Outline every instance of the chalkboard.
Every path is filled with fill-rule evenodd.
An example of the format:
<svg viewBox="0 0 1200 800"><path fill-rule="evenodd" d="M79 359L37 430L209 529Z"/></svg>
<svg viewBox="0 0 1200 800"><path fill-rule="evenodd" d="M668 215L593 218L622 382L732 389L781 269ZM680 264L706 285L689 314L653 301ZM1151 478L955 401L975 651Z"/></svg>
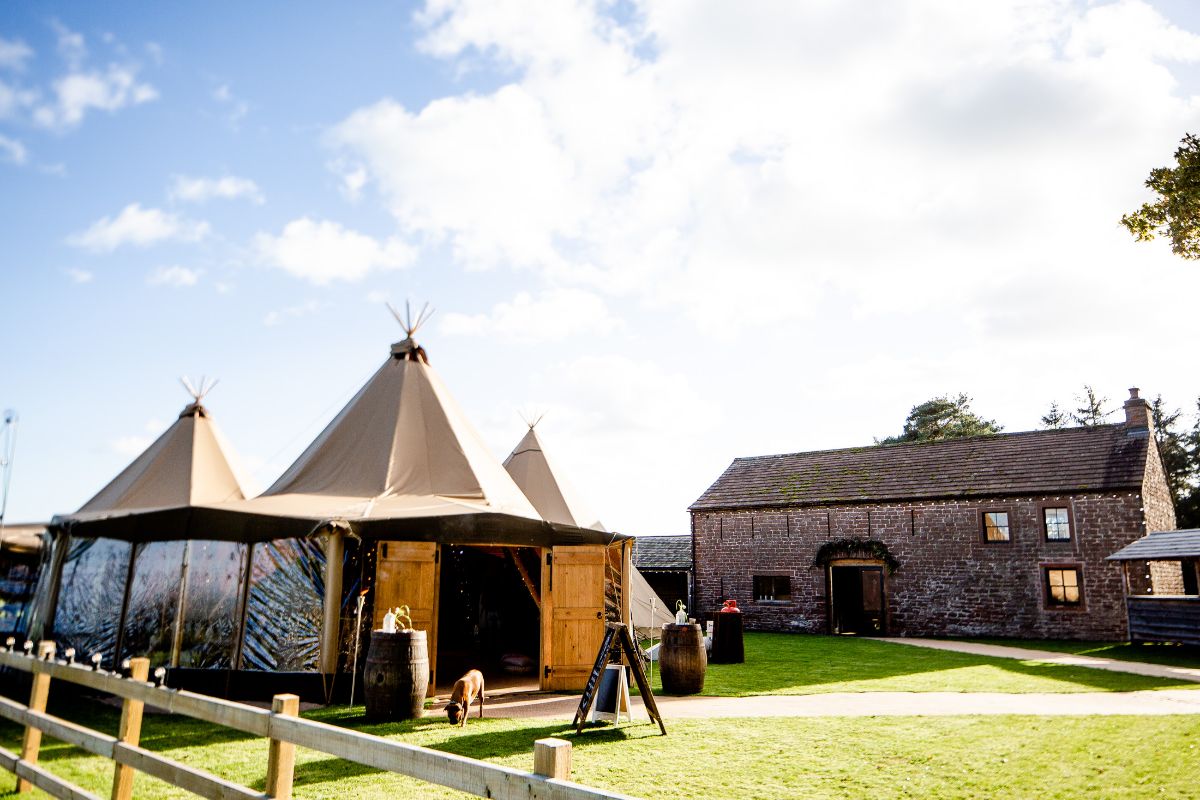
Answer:
<svg viewBox="0 0 1200 800"><path fill-rule="evenodd" d="M626 664L632 673L638 686L643 703L649 717L658 724L662 735L666 735L665 726L654 698L642 664L641 654L631 638L628 628L624 624L609 622L593 668L585 685L578 709L572 723L576 728L577 733L581 732L596 698L597 689L606 667L614 657L619 661L623 655Z"/></svg>
<svg viewBox="0 0 1200 800"><path fill-rule="evenodd" d="M590 717L591 721L602 720L619 720L622 713L631 721L631 713L628 682L624 665L609 663L602 673Z"/></svg>

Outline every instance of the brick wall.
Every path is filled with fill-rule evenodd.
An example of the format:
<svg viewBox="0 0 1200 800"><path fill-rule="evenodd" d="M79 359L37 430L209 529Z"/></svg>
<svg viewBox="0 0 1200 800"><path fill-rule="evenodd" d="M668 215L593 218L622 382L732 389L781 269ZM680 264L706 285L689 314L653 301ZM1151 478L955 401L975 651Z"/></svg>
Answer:
<svg viewBox="0 0 1200 800"><path fill-rule="evenodd" d="M1007 636L1044 638L1121 639L1127 635L1121 568L1104 557L1146 533L1146 517L1140 492L1118 494L1026 497L991 501L958 501L798 508L785 511L693 511L696 599L699 612L716 611L725 597L733 597L744 610L746 627L753 630L828 632L826 570L812 565L817 549L826 541L855 537L882 540L901 565L886 581L887 627L891 635ZM1049 609L1044 601L1043 565L1074 565L1082 569L1084 603L1081 608ZM752 589L753 575L787 575L791 581L791 601L755 602ZM1071 510L1072 538L1067 542L1046 542L1042 524L1042 507L1065 506ZM979 519L983 510L1009 511L1011 542L984 543Z"/></svg>

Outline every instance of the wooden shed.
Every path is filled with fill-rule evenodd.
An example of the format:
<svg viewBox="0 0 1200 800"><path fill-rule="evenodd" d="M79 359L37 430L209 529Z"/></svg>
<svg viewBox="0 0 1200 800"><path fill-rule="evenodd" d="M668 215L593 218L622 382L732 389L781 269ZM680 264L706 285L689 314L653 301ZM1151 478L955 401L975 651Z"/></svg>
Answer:
<svg viewBox="0 0 1200 800"><path fill-rule="evenodd" d="M1124 573L1130 642L1172 642L1200 646L1200 529L1151 533L1107 557L1122 564Z"/></svg>

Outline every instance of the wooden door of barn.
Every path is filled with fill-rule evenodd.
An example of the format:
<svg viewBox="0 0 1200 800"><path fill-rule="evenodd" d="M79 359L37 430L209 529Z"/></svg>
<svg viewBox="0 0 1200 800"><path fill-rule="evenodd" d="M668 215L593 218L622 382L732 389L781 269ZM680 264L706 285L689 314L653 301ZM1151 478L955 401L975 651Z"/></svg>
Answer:
<svg viewBox="0 0 1200 800"><path fill-rule="evenodd" d="M429 695L434 694L437 653L437 609L440 575L439 562L440 544L429 542L380 541L377 547L375 590L373 609L373 629L382 627L383 617L389 608L408 605L413 628L427 632L430 668Z"/></svg>
<svg viewBox="0 0 1200 800"><path fill-rule="evenodd" d="M832 599L831 633L846 634L879 635L886 633L886 622L883 567L872 564L861 566L840 562L829 569L829 595Z"/></svg>
<svg viewBox="0 0 1200 800"><path fill-rule="evenodd" d="M607 561L606 547L602 545L576 545L543 548L542 587L542 633L540 685L543 690L573 690L582 689L592 668L604 636L605 576Z"/></svg>

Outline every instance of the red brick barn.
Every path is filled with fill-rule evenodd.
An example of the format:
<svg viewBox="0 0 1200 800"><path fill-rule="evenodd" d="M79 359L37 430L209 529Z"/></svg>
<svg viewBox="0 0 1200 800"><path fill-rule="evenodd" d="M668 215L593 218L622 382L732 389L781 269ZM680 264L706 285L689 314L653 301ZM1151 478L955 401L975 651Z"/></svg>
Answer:
<svg viewBox="0 0 1200 800"><path fill-rule="evenodd" d="M1105 557L1148 532L1174 529L1175 519L1147 404L1134 389L1125 405L1125 423L1009 434L939 442L890 445L736 459L691 507L697 612L714 612L726 597L739 600L748 629L923 636L993 636L1098 639L1122 639L1127 636L1122 571Z"/></svg>

